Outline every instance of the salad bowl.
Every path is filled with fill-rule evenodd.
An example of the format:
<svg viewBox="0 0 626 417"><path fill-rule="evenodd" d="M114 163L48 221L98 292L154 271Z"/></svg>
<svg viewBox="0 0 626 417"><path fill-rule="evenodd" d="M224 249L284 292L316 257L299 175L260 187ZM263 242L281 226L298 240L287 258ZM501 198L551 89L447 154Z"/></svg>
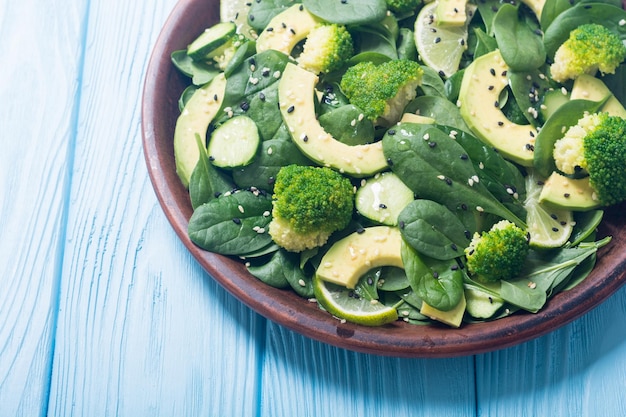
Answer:
<svg viewBox="0 0 626 417"><path fill-rule="evenodd" d="M519 313L490 322L466 323L456 329L441 325L418 326L399 321L380 327L368 327L341 321L319 308L317 304L302 298L292 291L270 287L251 275L241 261L202 250L189 239L187 228L189 219L193 212L188 193L176 173L172 138L179 112L178 99L189 81L173 65L170 56L171 52L185 47L204 29L220 20L219 1L199 0L181 0L172 11L156 43L147 69L142 106L142 120L143 146L148 171L159 202L167 218L181 241L207 273L236 298L264 317L307 337L342 348L365 353L402 357L450 357L476 354L506 348L544 335L575 320L603 302L626 282L626 204L607 209L598 236L612 236L611 243L598 250L596 267L584 281L572 289L558 294L551 298L543 309L535 314Z"/></svg>

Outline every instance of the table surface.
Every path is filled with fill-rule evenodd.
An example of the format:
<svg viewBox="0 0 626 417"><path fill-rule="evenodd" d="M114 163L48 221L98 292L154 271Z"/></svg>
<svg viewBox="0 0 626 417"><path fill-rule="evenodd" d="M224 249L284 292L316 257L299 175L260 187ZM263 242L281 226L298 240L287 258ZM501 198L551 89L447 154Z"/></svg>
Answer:
<svg viewBox="0 0 626 417"><path fill-rule="evenodd" d="M145 166L141 142L140 100L147 63L158 34L176 0L131 1L125 0L0 1L0 144L0 369L0 416L354 416L626 416L626 288L621 289L603 304L572 323L545 336L508 349L475 356L446 359L403 359L355 353L316 342L266 320L229 295L197 264L177 238L159 206Z"/></svg>

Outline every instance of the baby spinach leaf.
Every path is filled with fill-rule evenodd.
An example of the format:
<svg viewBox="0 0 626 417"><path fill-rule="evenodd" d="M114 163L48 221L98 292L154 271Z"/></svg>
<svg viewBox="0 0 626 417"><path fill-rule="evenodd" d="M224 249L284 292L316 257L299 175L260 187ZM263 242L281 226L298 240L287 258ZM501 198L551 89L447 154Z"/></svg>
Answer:
<svg viewBox="0 0 626 417"><path fill-rule="evenodd" d="M541 97L551 88L550 81L542 74L546 74L548 70L544 65L541 68L524 72L509 71L508 74L511 91L520 109L535 109L538 115L540 111ZM540 125L541 120L532 113L528 111L523 112L526 121L536 127Z"/></svg>
<svg viewBox="0 0 626 417"><path fill-rule="evenodd" d="M293 0L265 0L261 1L250 1L250 9L248 13L248 23L254 30L261 31L266 27L272 18L293 4Z"/></svg>
<svg viewBox="0 0 626 417"><path fill-rule="evenodd" d="M396 47L397 51L398 59L406 59L414 61L418 61L418 56L416 47L414 34L412 30L403 27L399 29L399 33Z"/></svg>
<svg viewBox="0 0 626 417"><path fill-rule="evenodd" d="M423 95L417 97L407 105L405 111L436 119L435 120L438 125L445 125L453 127L457 129L468 130L464 120L460 114L458 106L446 99L442 97L434 95Z"/></svg>
<svg viewBox="0 0 626 417"><path fill-rule="evenodd" d="M443 311L448 311L454 308L459 302L463 294L463 275L461 269L457 266L456 261L441 261L426 257L420 254L409 245L403 242L401 250L404 267L411 286L416 295L429 305Z"/></svg>
<svg viewBox="0 0 626 417"><path fill-rule="evenodd" d="M452 259L462 256L464 248L469 245L469 239L466 232L466 228L460 220L446 207L434 201L419 199L410 203L403 209L398 218L402 235L406 242L420 253L435 259L444 260Z"/></svg>
<svg viewBox="0 0 626 417"><path fill-rule="evenodd" d="M350 103L327 112L319 116L318 121L325 131L331 135L337 140L352 146L370 143L375 140L375 132L373 124L370 119L363 117L363 111Z"/></svg>
<svg viewBox="0 0 626 417"><path fill-rule="evenodd" d="M504 60L511 69L515 71L528 71L536 69L545 63L546 55L541 34L535 21L531 19L525 14L520 14L518 7L506 3L501 6L494 19L494 33L502 56Z"/></svg>
<svg viewBox="0 0 626 417"><path fill-rule="evenodd" d="M193 243L208 251L229 255L244 255L262 249L273 242L268 232L268 226L271 219L270 215L272 208L271 197L263 193L254 193L250 191L239 191L230 194L226 194L210 201L196 208L190 219L188 227L188 233Z"/></svg>
<svg viewBox="0 0 626 417"><path fill-rule="evenodd" d="M201 205L234 188L232 181L224 174L212 165L208 157L205 147L199 134L195 134L195 138L199 151L199 160L191 175L189 185L189 193L192 206L195 209Z"/></svg>
<svg viewBox="0 0 626 417"><path fill-rule="evenodd" d="M179 50L172 52L171 57L172 62L178 70L185 75L191 78L193 85L198 86L204 85L213 79L213 78L220 73L219 68L207 62L201 61L196 61L189 57L186 50Z"/></svg>
<svg viewBox="0 0 626 417"><path fill-rule="evenodd" d="M303 0L302 2L307 10L316 16L328 22L347 25L359 25L374 22L378 22L384 18L387 12L385 0L370 0L348 1L346 2L334 0Z"/></svg>
<svg viewBox="0 0 626 417"><path fill-rule="evenodd" d="M609 238L600 241L571 248L564 248L553 251L531 251L527 259L527 263L524 274L519 277L501 282L500 295L502 299L530 312L537 312L542 308L553 289L570 278L578 266L582 264L589 258L595 255L598 249L608 243ZM585 263L586 267L580 271L583 278L590 270Z"/></svg>
<svg viewBox="0 0 626 417"><path fill-rule="evenodd" d="M311 164L310 160L304 156L293 141L285 125L282 125L274 138L262 142L261 145L253 162L246 166L234 169L232 172L233 180L238 187L243 188L255 187L270 192L273 190L274 180L281 167L292 164L305 165Z"/></svg>
<svg viewBox="0 0 626 417"><path fill-rule="evenodd" d="M446 96L445 87L444 82L439 75L435 70L427 66L421 66L423 73L421 84L419 88L425 96L435 96L443 98L447 97Z"/></svg>
<svg viewBox="0 0 626 417"><path fill-rule="evenodd" d="M299 266L299 255L280 249L275 252L267 263L249 266L248 269L252 275L271 286L278 288L285 288L290 287L299 295L306 298L310 298L314 296L312 278L306 274Z"/></svg>
<svg viewBox="0 0 626 417"><path fill-rule="evenodd" d="M255 55L245 60L227 79L226 91L222 107L223 113L216 122L216 125L230 118L234 115L244 114L252 119L256 124L262 140L272 138L283 122L278 105L278 80L289 59L287 55L275 50L268 50Z"/></svg>
<svg viewBox="0 0 626 417"><path fill-rule="evenodd" d="M390 59L398 59L396 39L386 26L380 23L374 23L355 27L351 29L351 33L354 43L355 55L366 53L377 53L385 56Z"/></svg>
<svg viewBox="0 0 626 417"><path fill-rule="evenodd" d="M477 179L478 175L471 160L467 156L467 152L457 141L441 130L429 125L422 125L407 123L400 123L385 134L382 141L383 151L390 164L392 171L420 198L432 200L444 205L453 212L466 211L479 213L488 212L524 226L525 222L502 204Z"/></svg>

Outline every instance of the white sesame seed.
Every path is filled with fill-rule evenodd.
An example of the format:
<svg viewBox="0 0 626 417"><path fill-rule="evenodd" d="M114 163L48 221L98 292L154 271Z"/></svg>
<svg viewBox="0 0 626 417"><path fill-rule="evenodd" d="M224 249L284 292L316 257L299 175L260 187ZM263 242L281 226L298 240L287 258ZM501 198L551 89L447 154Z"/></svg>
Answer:
<svg viewBox="0 0 626 417"><path fill-rule="evenodd" d="M244 213L244 207L242 205L238 205L238 210L242 213Z"/></svg>
<svg viewBox="0 0 626 417"><path fill-rule="evenodd" d="M263 213L263 217L269 217L271 215L270 211L266 211Z"/></svg>
<svg viewBox="0 0 626 417"><path fill-rule="evenodd" d="M271 147L269 147L267 151L268 156L269 155L272 155L273 151L273 148Z"/></svg>
<svg viewBox="0 0 626 417"><path fill-rule="evenodd" d="M427 132L425 135L424 133L423 139L426 141L430 139L430 136Z"/></svg>
<svg viewBox="0 0 626 417"><path fill-rule="evenodd" d="M298 284L303 287L307 286L306 285L306 282L302 279L299 279Z"/></svg>
<svg viewBox="0 0 626 417"><path fill-rule="evenodd" d="M479 212L484 212L484 208L480 206L476 206L476 210Z"/></svg>
<svg viewBox="0 0 626 417"><path fill-rule="evenodd" d="M626 25L626 19L622 19L618 22L619 26L623 26Z"/></svg>

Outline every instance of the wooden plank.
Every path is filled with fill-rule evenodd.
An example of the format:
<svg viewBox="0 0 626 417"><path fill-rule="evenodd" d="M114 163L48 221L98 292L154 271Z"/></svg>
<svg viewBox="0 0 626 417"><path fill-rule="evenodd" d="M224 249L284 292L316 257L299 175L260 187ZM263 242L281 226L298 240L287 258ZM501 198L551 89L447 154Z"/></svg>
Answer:
<svg viewBox="0 0 626 417"><path fill-rule="evenodd" d="M604 303L578 320L548 335L516 347L493 353L478 356L476 362L478 415L577 416L626 416L626 338L624 333L626 318L626 288L623 288Z"/></svg>
<svg viewBox="0 0 626 417"><path fill-rule="evenodd" d="M261 416L273 417L302 415L319 417L326 416L358 417L377 416L406 416L411 415L445 417L475 416L474 382L474 366L472 357L445 359L403 359L362 354L337 348L311 340L270 322L268 326L268 339L262 377Z"/></svg>
<svg viewBox="0 0 626 417"><path fill-rule="evenodd" d="M64 6L27 0L22 2L0 1L0 98L0 194L2 201L0 208L0 346L0 416L38 416L46 413L58 299L59 273L63 250L69 171L71 161L83 27L84 1L67 2Z"/></svg>
<svg viewBox="0 0 626 417"><path fill-rule="evenodd" d="M257 335L266 322L223 291L197 265L174 234L158 205L148 177L141 146L140 113L141 88L149 55L158 33L175 2L171 0L149 2L118 0L90 1L83 81L68 220L67 242L60 288L60 305L50 400L50 414L57 416L197 416L219 410L220 416L254 415L258 397L257 378L259 351Z"/></svg>

